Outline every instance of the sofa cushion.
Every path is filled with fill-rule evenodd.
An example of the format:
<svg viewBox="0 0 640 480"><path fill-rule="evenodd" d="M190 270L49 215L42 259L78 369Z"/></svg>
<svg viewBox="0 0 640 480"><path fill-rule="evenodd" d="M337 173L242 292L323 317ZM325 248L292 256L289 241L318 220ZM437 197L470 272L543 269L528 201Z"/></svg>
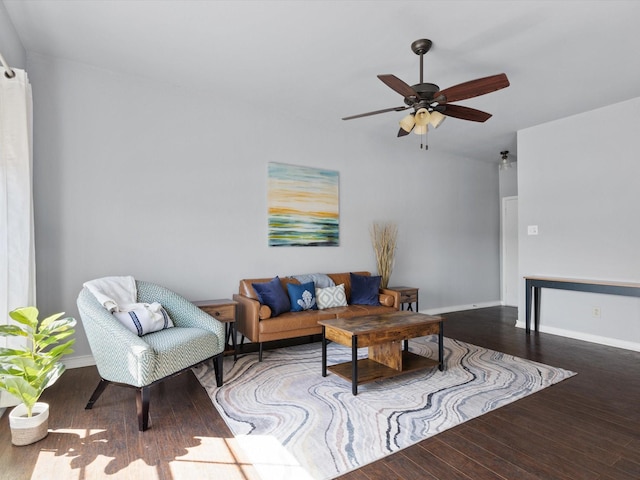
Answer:
<svg viewBox="0 0 640 480"><path fill-rule="evenodd" d="M274 317L286 312L289 312L291 307L289 299L287 294L284 290L278 276L276 276L268 282L262 283L253 283L252 285L258 296L260 303L265 304L271 309L271 315Z"/></svg>
<svg viewBox="0 0 640 480"><path fill-rule="evenodd" d="M290 311L295 312L306 310L317 310L318 308L316 301L315 286L314 282L308 282L300 285L289 283L287 284L287 288L290 301Z"/></svg>
<svg viewBox="0 0 640 480"><path fill-rule="evenodd" d="M379 293L381 278L380 276L369 276L350 273L351 287L351 304L360 305L379 305Z"/></svg>
<svg viewBox="0 0 640 480"><path fill-rule="evenodd" d="M347 302L344 284L341 284L336 286L324 288L316 288L316 297L319 310L334 307L347 306Z"/></svg>
<svg viewBox="0 0 640 480"><path fill-rule="evenodd" d="M286 312L277 317L267 319L260 321L259 330L261 335L265 334L270 335L281 332L287 332L297 330L317 329L315 333L321 333L321 327L317 322L320 320L335 318L335 315L319 310L307 310L298 312ZM286 335L281 338L291 338Z"/></svg>

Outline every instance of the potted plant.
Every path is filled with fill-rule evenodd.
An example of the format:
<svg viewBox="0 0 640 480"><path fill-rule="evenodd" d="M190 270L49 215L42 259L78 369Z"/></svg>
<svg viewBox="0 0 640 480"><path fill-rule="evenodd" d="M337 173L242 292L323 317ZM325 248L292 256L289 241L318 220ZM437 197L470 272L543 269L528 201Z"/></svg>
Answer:
<svg viewBox="0 0 640 480"><path fill-rule="evenodd" d="M17 397L22 402L12 410L9 416L13 445L24 445L33 443L45 437L48 433L48 420L49 408L47 404L38 401L44 390L55 383L66 368L60 360L63 355L74 352L71 348L76 339L69 340L64 343L59 343L74 334L75 319L70 317L60 318L64 313L53 314L40 322L38 308L30 306L11 311L9 315L18 324L0 325L0 336L26 339L27 346L21 347L0 347L0 388Z"/></svg>

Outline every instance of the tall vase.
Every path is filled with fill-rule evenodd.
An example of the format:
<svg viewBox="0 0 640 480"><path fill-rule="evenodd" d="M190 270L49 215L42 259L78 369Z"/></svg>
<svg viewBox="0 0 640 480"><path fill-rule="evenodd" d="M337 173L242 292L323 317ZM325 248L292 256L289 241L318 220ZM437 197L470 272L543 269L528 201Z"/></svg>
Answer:
<svg viewBox="0 0 640 480"><path fill-rule="evenodd" d="M12 444L18 446L28 445L36 442L47 436L48 432L49 404L42 402L36 402L32 410L32 417L27 417L27 409L25 405L21 403L12 410L9 415L9 420L12 438Z"/></svg>

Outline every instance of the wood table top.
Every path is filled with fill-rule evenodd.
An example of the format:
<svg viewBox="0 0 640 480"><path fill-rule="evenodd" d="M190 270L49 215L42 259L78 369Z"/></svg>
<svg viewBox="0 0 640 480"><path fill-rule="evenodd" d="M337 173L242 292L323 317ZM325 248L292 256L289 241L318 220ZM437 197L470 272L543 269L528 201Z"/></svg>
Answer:
<svg viewBox="0 0 640 480"><path fill-rule="evenodd" d="M357 335L388 330L392 330L401 327L439 323L443 321L443 317L424 314L408 311L396 311L396 312L358 317L348 318L342 318L323 320L317 322L321 325L343 331L351 335Z"/></svg>

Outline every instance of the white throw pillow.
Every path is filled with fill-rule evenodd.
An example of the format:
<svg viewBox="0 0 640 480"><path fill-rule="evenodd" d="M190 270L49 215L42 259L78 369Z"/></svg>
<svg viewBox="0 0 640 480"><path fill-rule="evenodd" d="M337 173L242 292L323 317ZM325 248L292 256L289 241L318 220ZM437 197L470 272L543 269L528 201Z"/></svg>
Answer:
<svg viewBox="0 0 640 480"><path fill-rule="evenodd" d="M112 313L123 325L134 333L140 336L167 328L173 327L174 325L166 310L162 307L160 303L155 302L150 304L139 303L126 306L127 311L117 312Z"/></svg>
<svg viewBox="0 0 640 480"><path fill-rule="evenodd" d="M316 300L318 309L323 309L342 306L347 306L346 294L345 291L344 284L340 284L336 286L323 288L316 288Z"/></svg>

